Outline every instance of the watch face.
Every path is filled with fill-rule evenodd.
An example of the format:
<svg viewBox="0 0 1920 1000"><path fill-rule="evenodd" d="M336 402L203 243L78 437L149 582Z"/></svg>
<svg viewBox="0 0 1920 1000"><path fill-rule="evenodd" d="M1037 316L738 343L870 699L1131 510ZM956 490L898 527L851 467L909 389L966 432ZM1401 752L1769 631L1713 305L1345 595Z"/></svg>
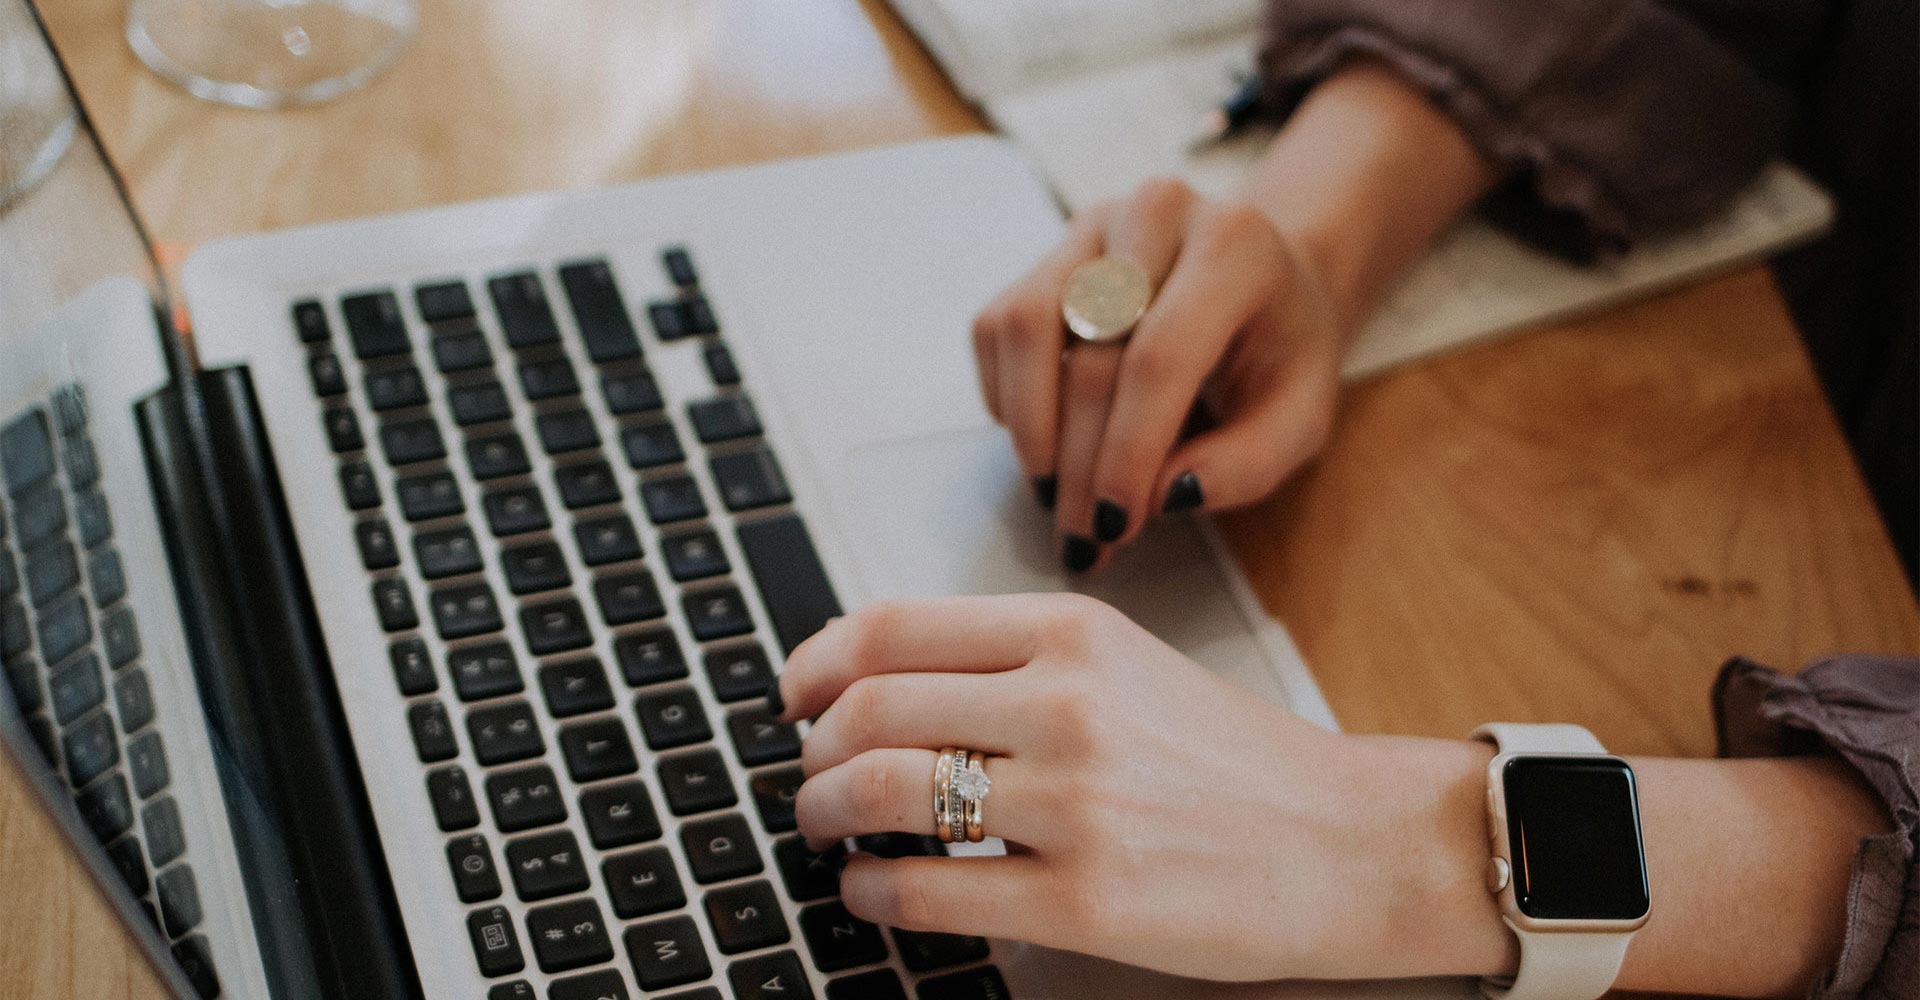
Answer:
<svg viewBox="0 0 1920 1000"><path fill-rule="evenodd" d="M1503 775L1514 891L1520 912L1537 919L1632 920L1647 914L1649 900L1633 773L1625 763L1614 758L1519 757L1505 763Z"/></svg>

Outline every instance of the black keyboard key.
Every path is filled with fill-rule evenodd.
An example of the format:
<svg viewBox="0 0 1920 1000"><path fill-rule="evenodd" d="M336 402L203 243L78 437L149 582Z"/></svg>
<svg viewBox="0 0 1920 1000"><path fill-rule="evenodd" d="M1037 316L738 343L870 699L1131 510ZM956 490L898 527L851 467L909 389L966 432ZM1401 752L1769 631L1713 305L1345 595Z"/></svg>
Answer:
<svg viewBox="0 0 1920 1000"><path fill-rule="evenodd" d="M738 802L727 766L715 750L702 750L669 758L659 764L657 774L670 811L676 816L684 816L731 806Z"/></svg>
<svg viewBox="0 0 1920 1000"><path fill-rule="evenodd" d="M618 637L614 644L614 651L624 677L629 686L638 687L686 677L688 671L676 638L670 629L662 628Z"/></svg>
<svg viewBox="0 0 1920 1000"><path fill-rule="evenodd" d="M150 887L150 874L146 866L144 851L137 837L129 836L108 845L106 850L111 862L135 896L144 896Z"/></svg>
<svg viewBox="0 0 1920 1000"><path fill-rule="evenodd" d="M90 549L102 544L111 536L112 524L106 500L103 494L96 490L81 492L74 500L74 523L83 546Z"/></svg>
<svg viewBox="0 0 1920 1000"><path fill-rule="evenodd" d="M715 697L724 703L764 696L775 676L759 643L750 644L714 649L705 655L705 668Z"/></svg>
<svg viewBox="0 0 1920 1000"><path fill-rule="evenodd" d="M91 619L84 599L79 594L70 594L65 597L54 600L41 614L38 621L38 631L42 658L49 664L58 663L85 645L92 637Z"/></svg>
<svg viewBox="0 0 1920 1000"><path fill-rule="evenodd" d="M394 680L402 696L425 695L440 688L440 678L434 677L434 658L426 653L426 643L417 639L401 639L386 649L386 657L394 666Z"/></svg>
<svg viewBox="0 0 1920 1000"><path fill-rule="evenodd" d="M550 973L566 971L608 961L613 957L613 949L596 903L590 899L582 899L530 909L527 915L527 927L541 971Z"/></svg>
<svg viewBox="0 0 1920 1000"><path fill-rule="evenodd" d="M430 324L475 316L475 311L465 283L457 280L448 282L417 286L415 290L415 300L422 318Z"/></svg>
<svg viewBox="0 0 1920 1000"><path fill-rule="evenodd" d="M476 645L457 647L448 652L448 670L460 699L465 703L519 692L524 689L524 682L511 646L503 640Z"/></svg>
<svg viewBox="0 0 1920 1000"><path fill-rule="evenodd" d="M185 838L177 803L170 797L164 797L147 804L141 811L141 824L146 838L150 863L156 868L164 867L185 852Z"/></svg>
<svg viewBox="0 0 1920 1000"><path fill-rule="evenodd" d="M549 988L548 1000L630 1000L624 981L616 970L601 970L555 980Z"/></svg>
<svg viewBox="0 0 1920 1000"><path fill-rule="evenodd" d="M640 695L635 701L635 709L649 748L658 751L712 739L712 733L697 695L691 688L682 688Z"/></svg>
<svg viewBox="0 0 1920 1000"><path fill-rule="evenodd" d="M672 301L655 301L648 304L648 317L657 337L663 341L670 342L692 335L692 325L684 303Z"/></svg>
<svg viewBox="0 0 1920 1000"><path fill-rule="evenodd" d="M448 397L449 406L456 423L462 427L503 420L511 417L511 406L504 391L498 382L488 381L454 387L449 390Z"/></svg>
<svg viewBox="0 0 1920 1000"><path fill-rule="evenodd" d="M361 450L366 445L353 411L345 408L332 408L323 413L323 425L328 437L330 446L335 453L351 452Z"/></svg>
<svg viewBox="0 0 1920 1000"><path fill-rule="evenodd" d="M413 704L408 711L409 726L419 759L425 764L454 758L458 751L453 729L444 706L438 701Z"/></svg>
<svg viewBox="0 0 1920 1000"><path fill-rule="evenodd" d="M172 949L174 959L201 1000L213 1000L221 994L221 988L207 939L202 935L192 935L175 943Z"/></svg>
<svg viewBox="0 0 1920 1000"><path fill-rule="evenodd" d="M604 460L556 468L554 476L563 504L569 509L575 510L617 502L621 499L620 487L610 467Z"/></svg>
<svg viewBox="0 0 1920 1000"><path fill-rule="evenodd" d="M622 297L605 261L589 261L563 265L558 272L563 288L571 305L591 360L597 364L635 357L642 352Z"/></svg>
<svg viewBox="0 0 1920 1000"><path fill-rule="evenodd" d="M462 526L415 535L413 545L420 572L429 579L437 579L477 572L483 567L480 550L471 532L467 527Z"/></svg>
<svg viewBox="0 0 1920 1000"><path fill-rule="evenodd" d="M482 582L473 584L443 588L433 593L431 604L438 631L443 639L450 641L499 631L503 626L499 610L489 584Z"/></svg>
<svg viewBox="0 0 1920 1000"><path fill-rule="evenodd" d="M796 766L762 772L753 776L750 782L750 789L764 829L771 833L786 833L796 829L795 805L798 791L805 778L802 769Z"/></svg>
<svg viewBox="0 0 1920 1000"><path fill-rule="evenodd" d="M685 904L686 897L667 847L657 847L611 856L603 865L602 872L614 910L622 919L631 919L679 908Z"/></svg>
<svg viewBox="0 0 1920 1000"><path fill-rule="evenodd" d="M689 626L697 639L704 642L744 634L753 630L752 618L743 597L736 588L732 586L683 595L682 602Z"/></svg>
<svg viewBox="0 0 1920 1000"><path fill-rule="evenodd" d="M547 710L556 718L566 718L590 712L603 712L612 706L612 687L607 686L607 670L595 656L583 656L577 660L566 660L540 667L540 688L547 697Z"/></svg>
<svg viewBox="0 0 1920 1000"><path fill-rule="evenodd" d="M57 767L60 756L60 740L50 720L40 714L26 718L28 731L49 766Z"/></svg>
<svg viewBox="0 0 1920 1000"><path fill-rule="evenodd" d="M632 522L623 513L575 524L574 533L582 559L589 567L637 559L642 556L643 550Z"/></svg>
<svg viewBox="0 0 1920 1000"><path fill-rule="evenodd" d="M5 662L4 669L9 686L14 695L17 706L21 713L30 715L43 706L44 699L39 679L39 665L28 657L18 657Z"/></svg>
<svg viewBox="0 0 1920 1000"><path fill-rule="evenodd" d="M788 896L798 903L838 895L839 877L846 854L845 846L837 842L823 852L809 849L803 837L796 835L776 842L774 853Z"/></svg>
<svg viewBox="0 0 1920 1000"><path fill-rule="evenodd" d="M641 495L650 520L656 524L666 524L703 517L708 512L696 482L690 476L681 475L642 482Z"/></svg>
<svg viewBox="0 0 1920 1000"><path fill-rule="evenodd" d="M712 891L705 897L704 906L719 949L727 955L785 943L791 938L784 915L770 883L762 880Z"/></svg>
<svg viewBox="0 0 1920 1000"><path fill-rule="evenodd" d="M499 898L502 888L489 846L484 836L474 834L450 840L446 846L447 859L459 900L464 903L473 903Z"/></svg>
<svg viewBox="0 0 1920 1000"><path fill-rule="evenodd" d="M924 980L918 985L918 1000L1011 1000L1011 993L1001 973L994 966L983 966Z"/></svg>
<svg viewBox="0 0 1920 1000"><path fill-rule="evenodd" d="M638 763L623 725L618 718L603 718L562 727L559 734L563 758L572 779L581 784L637 772Z"/></svg>
<svg viewBox="0 0 1920 1000"><path fill-rule="evenodd" d="M383 425L380 432L383 449L390 464L396 466L441 459L446 456L445 446L436 423L431 418Z"/></svg>
<svg viewBox="0 0 1920 1000"><path fill-rule="evenodd" d="M677 916L632 927L625 931L624 942L637 980L642 990L655 991L707 979L712 972L698 928L690 916Z"/></svg>
<svg viewBox="0 0 1920 1000"><path fill-rule="evenodd" d="M488 289L508 343L516 349L556 342L559 338L559 332L543 286L538 276L531 271L494 277L488 281Z"/></svg>
<svg viewBox="0 0 1920 1000"><path fill-rule="evenodd" d="M536 487L526 486L518 488L490 493L484 499L485 512L492 532L499 538L549 528L550 522L542 495Z"/></svg>
<svg viewBox="0 0 1920 1000"><path fill-rule="evenodd" d="M855 844L858 849L882 858L893 859L908 857L929 857L942 856L946 853L944 845L936 837L929 835L918 835L900 832L886 832L866 835L856 838Z"/></svg>
<svg viewBox="0 0 1920 1000"><path fill-rule="evenodd" d="M724 387L737 385L741 380L741 376L730 350L724 343L712 343L705 348L704 359L709 373L715 385Z"/></svg>
<svg viewBox="0 0 1920 1000"><path fill-rule="evenodd" d="M586 890L590 886L586 864L572 833L564 829L509 841L506 847L507 865L520 900L531 902Z"/></svg>
<svg viewBox="0 0 1920 1000"><path fill-rule="evenodd" d="M368 571L389 569L399 565L400 554L390 526L383 520L369 520L358 523L355 528L355 536L361 562Z"/></svg>
<svg viewBox="0 0 1920 1000"><path fill-rule="evenodd" d="M487 993L487 1000L540 1000L533 986L525 980L514 980L492 986Z"/></svg>
<svg viewBox="0 0 1920 1000"><path fill-rule="evenodd" d="M465 770L456 764L429 772L426 781L429 797L439 829L449 832L471 828L479 823L478 811Z"/></svg>
<svg viewBox="0 0 1920 1000"><path fill-rule="evenodd" d="M491 978L521 971L525 964L511 915L505 907L493 906L470 914L468 921L469 934L482 975Z"/></svg>
<svg viewBox="0 0 1920 1000"><path fill-rule="evenodd" d="M451 475L445 472L435 472L426 474L404 477L397 481L397 491L403 516L410 522L416 522L461 514L465 512L464 500L457 483Z"/></svg>
<svg viewBox="0 0 1920 1000"><path fill-rule="evenodd" d="M486 787L496 826L502 831L511 833L564 821L567 815L566 805L553 772L546 765L536 765L514 770L497 772L487 778Z"/></svg>
<svg viewBox="0 0 1920 1000"><path fill-rule="evenodd" d="M730 511L742 511L790 502L792 497L785 480L771 452L763 448L713 458L709 465L722 500Z"/></svg>
<svg viewBox="0 0 1920 1000"><path fill-rule="evenodd" d="M312 300L303 300L293 304L291 310L293 322L300 341L308 344L324 342L330 339L330 329L323 308L319 302Z"/></svg>
<svg viewBox="0 0 1920 1000"><path fill-rule="evenodd" d="M357 357L364 360L407 353L410 349L410 341L396 298L391 292L383 291L344 297L339 304Z"/></svg>
<svg viewBox="0 0 1920 1000"><path fill-rule="evenodd" d="M88 558L87 574L94 601L99 607L111 606L125 596L127 589L122 563L117 551L112 548L93 551Z"/></svg>
<svg viewBox="0 0 1920 1000"><path fill-rule="evenodd" d="M55 465L51 433L44 411L36 408L17 418L0 429L0 474L4 474L10 494L17 497L52 475Z"/></svg>
<svg viewBox="0 0 1920 1000"><path fill-rule="evenodd" d="M49 695L56 722L63 726L104 701L104 689L99 658L90 653L76 658L71 662L54 671L48 678Z"/></svg>
<svg viewBox="0 0 1920 1000"><path fill-rule="evenodd" d="M377 581L371 587L373 602L383 628L390 632L408 630L418 626L419 620L409 591L404 581L396 579Z"/></svg>
<svg viewBox="0 0 1920 1000"><path fill-rule="evenodd" d="M101 628L102 643L109 665L115 669L122 668L139 655L141 647L138 631L131 609L124 605L108 611L103 618Z"/></svg>
<svg viewBox="0 0 1920 1000"><path fill-rule="evenodd" d="M0 662L14 664L32 645L32 637L28 617L22 602L18 598L0 601Z"/></svg>
<svg viewBox="0 0 1920 1000"><path fill-rule="evenodd" d="M501 556L502 566L510 591L516 595L525 595L567 587L572 581L564 555L558 545L548 540L531 544L503 550Z"/></svg>
<svg viewBox="0 0 1920 1000"><path fill-rule="evenodd" d="M141 799L150 798L165 787L170 780L170 768L158 731L149 731L129 740L126 749L128 768L134 790Z"/></svg>
<svg viewBox="0 0 1920 1000"><path fill-rule="evenodd" d="M343 464L338 472L344 498L350 510L361 511L379 506L382 501L378 483L369 465L363 462Z"/></svg>
<svg viewBox="0 0 1920 1000"><path fill-rule="evenodd" d="M800 913L801 932L816 967L825 972L832 972L882 961L887 957L886 945L877 926L854 916L838 901L813 905Z"/></svg>
<svg viewBox="0 0 1920 1000"><path fill-rule="evenodd" d="M737 395L696 402L689 405L688 412L698 437L703 443L710 444L758 435L763 431L752 402L746 397Z"/></svg>
<svg viewBox="0 0 1920 1000"><path fill-rule="evenodd" d="M681 827L681 839L689 865L696 881L702 885L759 873L764 866L745 817L731 813L709 819L686 823Z"/></svg>
<svg viewBox="0 0 1920 1000"><path fill-rule="evenodd" d="M670 575L677 583L730 573L731 566L724 548L712 531L702 530L662 538L662 549Z"/></svg>
<svg viewBox="0 0 1920 1000"><path fill-rule="evenodd" d="M578 602L570 598L524 607L520 612L523 633L531 651L538 656L584 648L592 642L591 631L586 618Z"/></svg>
<svg viewBox="0 0 1920 1000"><path fill-rule="evenodd" d="M637 572L616 574L595 581L594 592L604 620L612 627L661 617L666 610L651 575L643 570Z"/></svg>
<svg viewBox="0 0 1920 1000"><path fill-rule="evenodd" d="M115 683L115 702L123 732L132 733L151 722L155 714L154 704L147 678L143 670L132 670L121 676Z"/></svg>
<svg viewBox="0 0 1920 1000"><path fill-rule="evenodd" d="M609 373L602 378L602 388L609 410L617 416L660 409L664 405L656 383L649 373L643 372Z"/></svg>
<svg viewBox="0 0 1920 1000"><path fill-rule="evenodd" d="M989 945L985 938L938 933L893 929L892 934L903 961L909 970L916 972L927 972L986 959L989 953Z"/></svg>
<svg viewBox="0 0 1920 1000"><path fill-rule="evenodd" d="M113 738L113 722L105 712L95 712L60 735L60 747L67 752L67 781L77 789L108 771L115 764L119 764L119 741Z"/></svg>
<svg viewBox="0 0 1920 1000"><path fill-rule="evenodd" d="M764 705L740 709L729 716L728 727L737 755L744 766L753 767L780 761L798 759L801 751L801 740L796 728L791 724L774 721Z"/></svg>
<svg viewBox="0 0 1920 1000"><path fill-rule="evenodd" d="M61 495L51 487L38 487L18 498L14 512L18 529L18 540L21 548L28 548L65 529L68 523L66 506Z"/></svg>
<svg viewBox="0 0 1920 1000"><path fill-rule="evenodd" d="M470 470L475 478L482 480L527 474L530 470L528 455L518 437L512 434L502 434L467 441L466 449Z"/></svg>
<svg viewBox="0 0 1920 1000"><path fill-rule="evenodd" d="M519 372L522 388L529 401L539 401L578 395L581 388L571 364L562 357L545 360L524 362L520 365Z"/></svg>
<svg viewBox="0 0 1920 1000"><path fill-rule="evenodd" d="M597 447L601 440L590 416L585 410L573 410L539 415L536 420L536 430L547 453L554 455Z"/></svg>
<svg viewBox="0 0 1920 1000"><path fill-rule="evenodd" d="M67 439L63 455L67 470L68 481L75 490L89 488L98 482L100 472L97 454L91 442L85 439Z"/></svg>
<svg viewBox="0 0 1920 1000"><path fill-rule="evenodd" d="M10 597L17 592L20 584L18 569L12 552L0 547L0 597Z"/></svg>
<svg viewBox="0 0 1920 1000"><path fill-rule="evenodd" d="M683 310L690 333L696 335L711 335L719 332L718 322L709 302L704 295L696 294L687 298L683 304Z"/></svg>
<svg viewBox="0 0 1920 1000"><path fill-rule="evenodd" d="M417 369L409 365L404 367L372 372L366 375L364 383L370 406L377 411L381 411L426 405L427 401L425 386Z"/></svg>
<svg viewBox="0 0 1920 1000"><path fill-rule="evenodd" d="M728 967L728 978L735 1000L814 1000L806 973L797 955L792 951L781 951L736 961Z"/></svg>
<svg viewBox="0 0 1920 1000"><path fill-rule="evenodd" d="M344 394L347 390L345 375L339 359L333 353L317 354L309 362L310 378L315 395L321 398L331 398Z"/></svg>
<svg viewBox="0 0 1920 1000"><path fill-rule="evenodd" d="M688 252L684 247L674 246L662 251L662 263L671 281L680 288L689 288L698 284L698 276Z"/></svg>
<svg viewBox="0 0 1920 1000"><path fill-rule="evenodd" d="M505 705L474 710L467 715L467 726L475 756L482 765L489 766L532 758L544 754L545 746L536 719L530 707L525 702L514 702Z"/></svg>
<svg viewBox="0 0 1920 1000"><path fill-rule="evenodd" d="M178 937L199 924L202 917L201 905L190 866L184 862L160 873L155 880L156 893L162 918L169 937Z"/></svg>
<svg viewBox="0 0 1920 1000"><path fill-rule="evenodd" d="M829 981L826 992L827 1000L909 1000L897 974L890 969L877 969Z"/></svg>
<svg viewBox="0 0 1920 1000"><path fill-rule="evenodd" d="M491 367L493 363L492 353L482 333L469 328L463 332L438 335L432 339L431 344L437 369L445 375Z"/></svg>
<svg viewBox="0 0 1920 1000"><path fill-rule="evenodd" d="M630 466L635 469L646 469L685 461L685 454L672 424L665 419L629 427L622 434L622 446Z"/></svg>
<svg viewBox="0 0 1920 1000"><path fill-rule="evenodd" d="M798 515L788 514L738 526L737 536L784 653L791 653L799 644L825 626L828 620L843 613L806 529Z"/></svg>
<svg viewBox="0 0 1920 1000"><path fill-rule="evenodd" d="M25 573L29 600L34 606L41 606L54 597L77 586L80 578L79 565L72 544L64 538L52 538L26 553Z"/></svg>
<svg viewBox="0 0 1920 1000"><path fill-rule="evenodd" d="M581 795L580 804L591 842L602 851L657 839L661 834L661 827L647 787L638 781L625 781L587 791ZM622 917L638 915L621 910ZM671 860L663 862L671 871Z"/></svg>
<svg viewBox="0 0 1920 1000"><path fill-rule="evenodd" d="M104 843L113 839L130 828L134 822L133 809L125 778L116 773L91 785L75 798L79 813L98 839Z"/></svg>

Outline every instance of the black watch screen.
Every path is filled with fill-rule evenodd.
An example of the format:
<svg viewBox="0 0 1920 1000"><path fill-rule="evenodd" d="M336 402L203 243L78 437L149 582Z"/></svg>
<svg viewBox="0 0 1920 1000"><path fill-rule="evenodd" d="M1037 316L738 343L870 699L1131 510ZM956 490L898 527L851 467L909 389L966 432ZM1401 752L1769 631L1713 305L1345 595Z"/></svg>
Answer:
<svg viewBox="0 0 1920 1000"><path fill-rule="evenodd" d="M1504 764L1503 777L1508 824L1511 875L1518 908L1528 917L1553 920L1633 920L1648 913L1649 896L1633 771L1621 760L1605 757L1529 757L1517 757Z"/></svg>

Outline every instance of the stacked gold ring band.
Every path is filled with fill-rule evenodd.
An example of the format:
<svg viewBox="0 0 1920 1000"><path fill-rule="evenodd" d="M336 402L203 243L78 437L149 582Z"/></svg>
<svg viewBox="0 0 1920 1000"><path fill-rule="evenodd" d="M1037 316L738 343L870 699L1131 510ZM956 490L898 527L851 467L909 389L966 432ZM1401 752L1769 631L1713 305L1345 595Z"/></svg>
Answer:
<svg viewBox="0 0 1920 1000"><path fill-rule="evenodd" d="M968 749L948 747L940 752L933 774L933 803L935 832L943 842L978 842L984 839L983 800L992 785L984 770L985 755Z"/></svg>

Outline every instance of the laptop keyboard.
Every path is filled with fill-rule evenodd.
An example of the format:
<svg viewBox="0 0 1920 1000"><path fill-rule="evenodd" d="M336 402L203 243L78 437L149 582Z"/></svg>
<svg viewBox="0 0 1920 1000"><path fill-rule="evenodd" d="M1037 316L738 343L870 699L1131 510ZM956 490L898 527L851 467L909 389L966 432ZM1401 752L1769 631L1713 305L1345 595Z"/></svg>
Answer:
<svg viewBox="0 0 1920 1000"><path fill-rule="evenodd" d="M60 387L49 399L0 425L0 479L4 479L7 504L0 504L0 656L12 693L49 765L66 780L84 819L156 928L171 941L176 958L202 997L216 997L220 991L207 940L200 932L202 906L186 846L179 806L170 793L171 775L132 607L90 429L85 395L77 384Z"/></svg>
<svg viewBox="0 0 1920 1000"><path fill-rule="evenodd" d="M856 919L835 901L842 847L813 853L794 831L800 733L768 717L762 698L775 673L747 592L757 594L770 633L785 654L841 611L687 251L669 247L661 261L675 294L644 309L653 341L695 339L713 393L675 406L649 370L642 339L605 260L585 260L486 278L354 291L336 303L346 329L337 337L317 299L291 306L362 563L421 772L420 788L444 837L445 889L468 907L464 935L493 1000L563 1000L618 1000L634 985L687 999L790 1000L814 995L803 952L835 1000L905 998L894 961L916 975L922 1000L1001 1000L1009 995L983 939L885 931ZM893 855L943 853L938 840L889 834L861 846ZM400 305L407 294L428 331L417 344ZM555 310L567 309L580 340L569 353ZM500 336L483 333L479 305L490 305Z"/></svg>

